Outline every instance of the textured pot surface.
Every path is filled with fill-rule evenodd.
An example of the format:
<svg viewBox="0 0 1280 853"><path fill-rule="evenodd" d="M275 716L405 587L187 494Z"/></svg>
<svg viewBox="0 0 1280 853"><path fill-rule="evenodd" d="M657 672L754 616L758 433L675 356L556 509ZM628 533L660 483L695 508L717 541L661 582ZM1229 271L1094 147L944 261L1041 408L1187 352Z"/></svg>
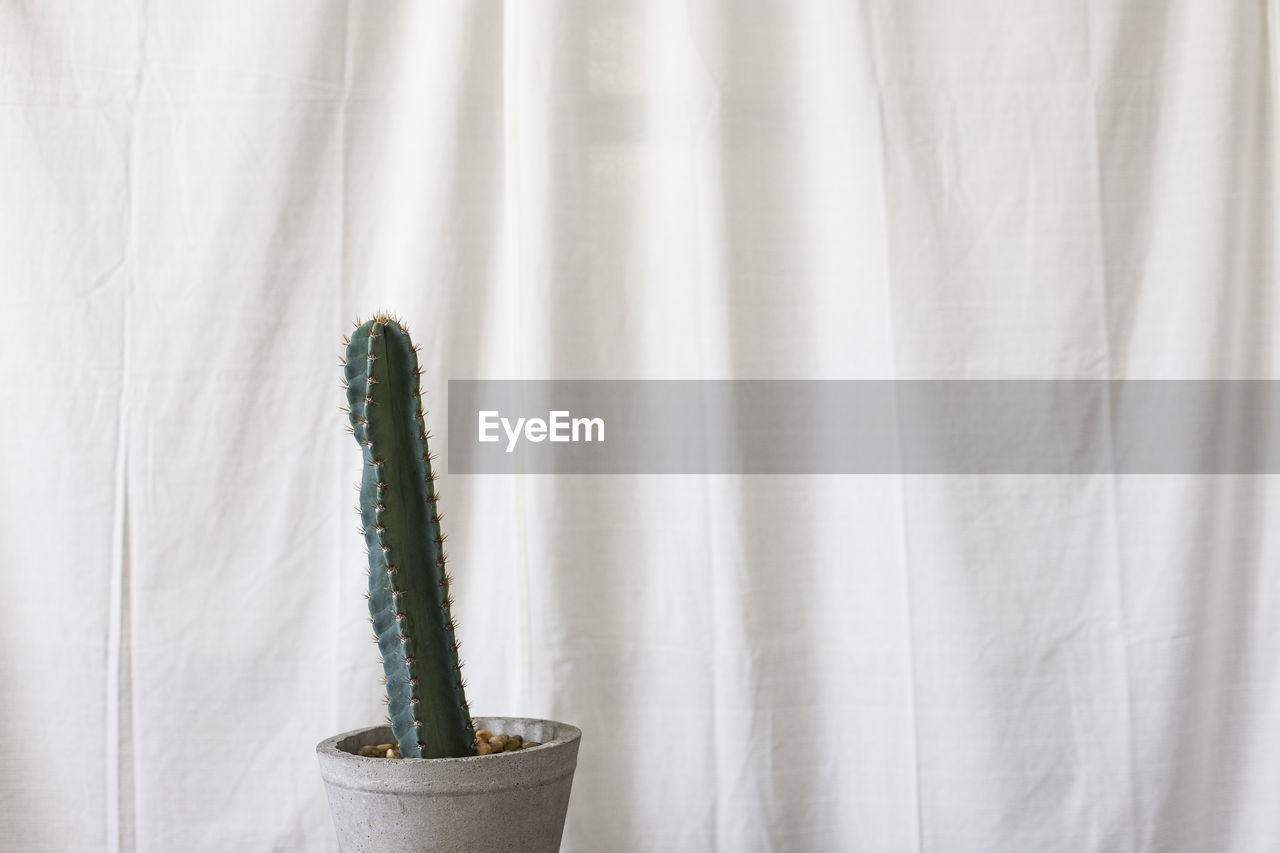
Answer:
<svg viewBox="0 0 1280 853"><path fill-rule="evenodd" d="M395 742L388 725L352 731L320 742L317 752L340 848L345 853L404 853L424 851L456 851L460 853L558 852L575 768L581 732L573 726L546 720L500 717L476 717L476 727L541 743L538 747L494 755L449 759L386 759L354 755L361 746Z"/></svg>

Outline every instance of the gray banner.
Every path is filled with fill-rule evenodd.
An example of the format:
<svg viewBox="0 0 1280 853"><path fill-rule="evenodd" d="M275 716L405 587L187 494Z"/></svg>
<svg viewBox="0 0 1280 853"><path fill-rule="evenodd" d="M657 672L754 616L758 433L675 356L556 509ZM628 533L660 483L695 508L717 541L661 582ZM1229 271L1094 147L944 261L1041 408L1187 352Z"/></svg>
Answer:
<svg viewBox="0 0 1280 853"><path fill-rule="evenodd" d="M869 381L774 381L450 380L448 472L458 474L1280 474L1280 382L1267 380L1157 381L1153 380Z"/></svg>

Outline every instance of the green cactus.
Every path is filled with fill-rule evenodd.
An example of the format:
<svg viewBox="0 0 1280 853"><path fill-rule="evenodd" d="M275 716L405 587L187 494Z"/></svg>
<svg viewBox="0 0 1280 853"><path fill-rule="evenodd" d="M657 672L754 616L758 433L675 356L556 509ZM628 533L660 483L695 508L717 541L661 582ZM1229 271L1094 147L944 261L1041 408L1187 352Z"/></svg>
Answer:
<svg viewBox="0 0 1280 853"><path fill-rule="evenodd" d="M369 562L369 609L384 668L390 722L404 759L471 756L474 727L466 701L451 606L435 480L422 407L417 352L406 330L393 318L380 314L360 325L348 340L344 368L351 429L363 452L364 464L359 503Z"/></svg>

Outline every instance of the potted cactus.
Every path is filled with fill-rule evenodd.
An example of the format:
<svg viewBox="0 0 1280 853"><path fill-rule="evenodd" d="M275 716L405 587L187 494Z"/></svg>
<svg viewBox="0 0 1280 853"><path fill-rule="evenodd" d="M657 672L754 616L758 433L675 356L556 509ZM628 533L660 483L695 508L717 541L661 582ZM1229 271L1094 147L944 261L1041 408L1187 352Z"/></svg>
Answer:
<svg viewBox="0 0 1280 853"><path fill-rule="evenodd" d="M384 671L388 724L347 732L319 743L317 751L340 847L343 851L555 851L559 847L580 737L579 729L553 721L505 717L473 718L465 697L438 501L421 399L416 348L400 321L378 313L346 339L344 370L351 430L365 458L359 503L369 562L368 605Z"/></svg>

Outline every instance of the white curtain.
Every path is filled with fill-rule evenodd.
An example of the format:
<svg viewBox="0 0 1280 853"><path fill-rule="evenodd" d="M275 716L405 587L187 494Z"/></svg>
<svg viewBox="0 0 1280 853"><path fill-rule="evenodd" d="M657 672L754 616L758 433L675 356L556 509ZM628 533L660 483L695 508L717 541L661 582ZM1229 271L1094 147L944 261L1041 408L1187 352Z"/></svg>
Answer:
<svg viewBox="0 0 1280 853"><path fill-rule="evenodd" d="M0 316L4 321L0 459L0 846L12 851L323 851L335 847L313 749L319 739L382 719L375 653L364 617L362 547L352 509L360 456L343 429L336 354L354 316L381 307L401 313L423 347L438 434L447 378L1276 378L1279 5L1273 0L850 1L674 0L124 3L0 2ZM450 477L442 482L472 705L479 713L553 717L585 731L564 845L570 851L1254 852L1280 848L1280 494L1270 477Z"/></svg>

